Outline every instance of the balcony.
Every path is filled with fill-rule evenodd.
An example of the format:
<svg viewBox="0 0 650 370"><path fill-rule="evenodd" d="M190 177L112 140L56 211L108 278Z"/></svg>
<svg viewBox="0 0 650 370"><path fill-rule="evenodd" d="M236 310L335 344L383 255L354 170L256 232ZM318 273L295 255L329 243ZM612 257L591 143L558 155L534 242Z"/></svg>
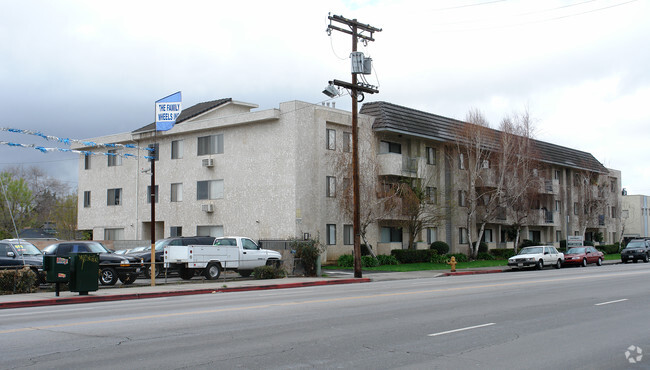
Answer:
<svg viewBox="0 0 650 370"><path fill-rule="evenodd" d="M559 194L559 180L544 180L540 185L539 193L543 194L552 194L556 195Z"/></svg>
<svg viewBox="0 0 650 370"><path fill-rule="evenodd" d="M378 155L379 176L398 176L417 177L421 172L419 167L421 162L420 158L414 158L395 153L387 153Z"/></svg>

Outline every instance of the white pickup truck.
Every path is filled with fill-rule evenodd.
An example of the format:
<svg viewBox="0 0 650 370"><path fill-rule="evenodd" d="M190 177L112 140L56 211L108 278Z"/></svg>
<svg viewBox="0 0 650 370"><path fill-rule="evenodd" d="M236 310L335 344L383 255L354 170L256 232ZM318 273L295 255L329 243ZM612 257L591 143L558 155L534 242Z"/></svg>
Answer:
<svg viewBox="0 0 650 370"><path fill-rule="evenodd" d="M217 279L220 275L222 270L230 270L237 271L241 276L248 277L256 267L267 265L279 265L281 261L281 254L277 251L261 249L258 245L249 238L241 237L223 237L216 238L213 245L168 245L164 247L163 261L165 268L177 268L182 279L190 280L198 270L209 280Z"/></svg>

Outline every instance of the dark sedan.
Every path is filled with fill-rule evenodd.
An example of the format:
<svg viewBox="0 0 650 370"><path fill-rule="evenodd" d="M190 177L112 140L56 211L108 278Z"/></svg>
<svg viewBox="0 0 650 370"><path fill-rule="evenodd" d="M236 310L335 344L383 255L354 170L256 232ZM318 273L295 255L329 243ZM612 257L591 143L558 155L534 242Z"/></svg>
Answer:
<svg viewBox="0 0 650 370"><path fill-rule="evenodd" d="M99 253L99 282L103 285L114 285L118 279L124 284L131 284L135 281L143 266L142 260L132 256L122 255L118 255L112 252L99 242L89 241L74 241L72 242L63 242L50 245L43 250L44 254L66 257L71 253L86 252L95 253Z"/></svg>
<svg viewBox="0 0 650 370"><path fill-rule="evenodd" d="M564 265L577 265L585 267L590 263L594 263L600 267L604 258L604 254L593 247L589 246L584 246L582 247L573 247L568 250L565 255Z"/></svg>

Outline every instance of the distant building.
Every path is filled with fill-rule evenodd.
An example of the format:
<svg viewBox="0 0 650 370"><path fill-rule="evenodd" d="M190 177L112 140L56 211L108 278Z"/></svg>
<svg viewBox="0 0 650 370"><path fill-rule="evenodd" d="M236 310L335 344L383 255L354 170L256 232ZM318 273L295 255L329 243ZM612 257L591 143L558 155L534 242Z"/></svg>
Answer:
<svg viewBox="0 0 650 370"><path fill-rule="evenodd" d="M650 236L650 197L643 195L622 195L622 221L626 227L623 235L627 239L639 237L646 237Z"/></svg>

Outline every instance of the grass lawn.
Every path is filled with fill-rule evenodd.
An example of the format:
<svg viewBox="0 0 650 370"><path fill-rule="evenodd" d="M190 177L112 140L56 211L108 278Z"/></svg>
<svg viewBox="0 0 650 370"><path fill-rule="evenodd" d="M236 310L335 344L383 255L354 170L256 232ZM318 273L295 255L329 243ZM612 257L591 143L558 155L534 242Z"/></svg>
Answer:
<svg viewBox="0 0 650 370"><path fill-rule="evenodd" d="M380 271L401 272L430 270L450 270L450 266L446 264L422 263L410 263L412 264L389 265L385 265L374 267L363 267L362 270L369 271ZM480 260L469 262L457 263L456 269L469 269L483 267L498 267L507 266L507 260ZM620 254L609 254L605 256L605 260L620 260ZM341 268L335 265L327 265L322 267L323 270L336 270Z"/></svg>

